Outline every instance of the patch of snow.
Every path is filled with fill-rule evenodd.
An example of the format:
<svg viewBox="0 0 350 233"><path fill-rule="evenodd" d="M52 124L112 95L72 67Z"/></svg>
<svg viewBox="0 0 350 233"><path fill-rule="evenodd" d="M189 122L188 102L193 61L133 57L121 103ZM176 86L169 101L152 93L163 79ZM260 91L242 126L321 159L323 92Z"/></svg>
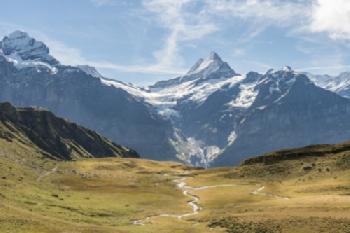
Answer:
<svg viewBox="0 0 350 233"><path fill-rule="evenodd" d="M220 58L216 53L212 52L206 59L200 59L196 64L190 71L191 72L187 73L189 75L196 74L201 72L205 72L206 73L202 75L205 76L206 76L206 74L214 72L218 70L223 63L223 62Z"/></svg>
<svg viewBox="0 0 350 233"><path fill-rule="evenodd" d="M195 139L197 138L191 137L185 138L180 136L180 132L177 128L175 131L175 140L170 141L176 150L177 152L177 157L181 160L189 164L197 166L201 166L208 167L211 162L221 153L221 149L215 145L206 145L200 140Z"/></svg>
<svg viewBox="0 0 350 233"><path fill-rule="evenodd" d="M276 103L277 103L281 100L286 96L289 94L290 90L294 83L295 83L296 79L297 78L293 77L289 79L285 81L286 80L283 80L285 85L285 89L282 91L283 90L278 91L281 93L281 96L273 102ZM279 79L278 81L277 79L277 84L275 85L280 86L282 85L279 83L283 81Z"/></svg>
<svg viewBox="0 0 350 233"><path fill-rule="evenodd" d="M148 93L140 88L129 85L125 83L115 80L106 79L104 78L100 78L100 81L104 84L108 86L111 86L116 88L125 90L126 91L132 95L136 96L137 97L142 97L142 98L146 96L147 94Z"/></svg>
<svg viewBox="0 0 350 233"><path fill-rule="evenodd" d="M162 108L158 110L158 112L162 117L166 119L170 119L179 118L180 116L179 112L173 109L169 108Z"/></svg>
<svg viewBox="0 0 350 233"><path fill-rule="evenodd" d="M286 72L293 72L292 68L289 66L285 66L285 68L284 66L282 70Z"/></svg>
<svg viewBox="0 0 350 233"><path fill-rule="evenodd" d="M143 89L127 86L121 82L111 81L103 81L103 82L116 87L124 89L130 93L137 96L143 97L145 101L156 107L159 113L168 116L170 115L166 113L174 113L171 109L177 104L180 99L185 99L199 104L205 101L211 94L227 85L233 85L243 80L245 78L242 76L234 76L230 78L227 78L208 80L198 83L194 80L185 82L175 86L171 86L167 88L153 88L147 91ZM176 114L172 116L177 116Z"/></svg>
<svg viewBox="0 0 350 233"><path fill-rule="evenodd" d="M181 82L161 88L152 88L147 89L139 88L120 82L112 80L102 79L101 80L104 84L118 88L123 89L133 95L139 97L143 98L144 101L154 106L160 115L168 119L179 116L177 111L172 110L178 103L178 101L190 101L199 104L203 103L211 94L227 85L231 86L243 80L245 78L239 75L235 75L233 71L226 67L222 68L221 65L225 64L216 53L211 53L209 57L205 59L200 59L185 77L192 74L196 74L194 79L185 79ZM211 79L205 79L204 77L218 69L223 69L224 74L227 68L228 75L232 73L232 77L228 77L224 75Z"/></svg>
<svg viewBox="0 0 350 233"><path fill-rule="evenodd" d="M210 162L214 160L218 155L221 151L221 150L218 146L214 146L213 145L205 147L204 151L208 162Z"/></svg>
<svg viewBox="0 0 350 233"><path fill-rule="evenodd" d="M32 68L39 67L45 67L49 69L52 74L56 74L58 71L57 67L51 65L45 62L32 60L24 60L19 56L16 54L9 54L11 55L4 56L8 62L9 62L13 63L16 68L19 69L30 67L34 67ZM38 72L42 72L38 69L37 70Z"/></svg>
<svg viewBox="0 0 350 233"><path fill-rule="evenodd" d="M235 131L232 131L228 137L227 139L228 143L228 145L232 145L235 141L237 139L237 135Z"/></svg>
<svg viewBox="0 0 350 233"><path fill-rule="evenodd" d="M340 93L344 91L350 90L350 73L346 72L343 72L345 73L341 73L339 76L319 75L315 75L307 74L307 75L316 85L320 87L336 93ZM342 95L345 97L350 97L350 96L346 95Z"/></svg>
<svg viewBox="0 0 350 233"><path fill-rule="evenodd" d="M257 83L249 83L245 84L240 84L240 91L237 97L229 103L228 104L229 106L234 107L245 108L249 108L254 102L258 94L258 91L255 90L256 84Z"/></svg>
<svg viewBox="0 0 350 233"><path fill-rule="evenodd" d="M224 86L228 84L232 86L241 81L244 79L244 76L234 76L234 77L227 79L225 78L217 80L209 80L200 85L196 86L190 90L189 90L187 95L192 95L189 99L195 102L200 103L206 100L209 95L220 89Z"/></svg>
<svg viewBox="0 0 350 233"><path fill-rule="evenodd" d="M215 62L214 60L210 60L206 59L207 60L203 60L197 69L191 72L190 74L193 74L198 73L206 69L208 69L207 72L210 73L208 72L213 72L219 68L219 67Z"/></svg>
<svg viewBox="0 0 350 233"><path fill-rule="evenodd" d="M2 41L1 40L3 54L7 56L11 55L15 55L25 61L39 62L38 61L47 63L51 65L57 65L58 61L49 54L49 49L44 43L40 41L36 41L35 39L30 37L27 33L19 31L15 31L9 35L4 37Z"/></svg>
<svg viewBox="0 0 350 233"><path fill-rule="evenodd" d="M288 95L290 90L289 89L284 93L279 97L279 98L274 101L274 103L277 103L281 101L279 100L281 100L286 96Z"/></svg>

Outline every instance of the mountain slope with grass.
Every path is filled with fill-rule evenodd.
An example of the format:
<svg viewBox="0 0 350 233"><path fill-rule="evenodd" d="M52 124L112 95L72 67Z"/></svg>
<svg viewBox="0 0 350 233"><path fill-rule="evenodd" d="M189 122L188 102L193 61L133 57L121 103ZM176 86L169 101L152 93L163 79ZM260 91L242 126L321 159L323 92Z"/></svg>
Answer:
<svg viewBox="0 0 350 233"><path fill-rule="evenodd" d="M223 168L204 171L199 172L196 177L190 179L188 183L192 185L199 185L236 184L236 187L221 189L211 189L195 192L200 197L203 208L202 219L209 219L212 228L223 227L227 233L246 233L267 232L271 233L334 232L341 233L350 231L350 200L349 196L350 184L349 180L350 176L350 142L333 145L316 145L267 153L259 157L254 157L244 161L240 166L232 168Z"/></svg>
<svg viewBox="0 0 350 233"><path fill-rule="evenodd" d="M24 32L16 31L3 38L0 44L0 101L7 101L17 106L36 106L45 108L60 116L87 127L112 140L136 150L144 158L159 160L178 160L192 165L206 167L215 166L236 165L249 156L258 155L269 151L322 143L337 143L350 138L350 101L347 97L349 75L345 72L337 78L329 76L315 76L297 72L287 66L279 70L269 70L263 74L252 72L240 75L214 51L203 59L199 59L187 73L171 80L159 82L147 88L141 88L115 80L104 78L95 68L87 66L73 66L63 65L51 55L48 47L42 42L36 40Z"/></svg>
<svg viewBox="0 0 350 233"><path fill-rule="evenodd" d="M93 157L139 157L136 152L128 148L118 145L90 130L57 117L47 110L31 108L16 108L9 103L0 103L0 137L9 142L17 141L24 145L38 148L42 154L48 157L56 159L68 160Z"/></svg>
<svg viewBox="0 0 350 233"><path fill-rule="evenodd" d="M10 140L0 136L0 209L0 231L11 233L61 233L65 232L88 233L148 233L152 232L173 233L210 233L255 233L259 232L280 233L317 233L322 232L343 233L350 231L350 200L349 196L350 184L350 143L335 145L317 145L274 152L248 159L241 166L203 170L172 162L163 162L130 158L89 158L72 161L55 160L47 156L23 134L21 129L13 129L9 132L16 132L18 138Z"/></svg>

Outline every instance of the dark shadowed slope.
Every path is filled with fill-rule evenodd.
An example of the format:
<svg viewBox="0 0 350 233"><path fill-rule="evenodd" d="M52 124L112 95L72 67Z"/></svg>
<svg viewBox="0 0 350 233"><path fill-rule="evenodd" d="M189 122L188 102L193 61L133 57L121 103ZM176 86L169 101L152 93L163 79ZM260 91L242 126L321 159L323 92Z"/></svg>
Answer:
<svg viewBox="0 0 350 233"><path fill-rule="evenodd" d="M248 165L261 163L266 164L272 164L277 163L284 160L291 160L302 159L310 157L321 157L338 155L344 153L350 154L350 142L346 142L339 144L326 144L312 145L304 147L298 148L281 150L264 154L260 156L251 158L244 161L242 165Z"/></svg>
<svg viewBox="0 0 350 233"><path fill-rule="evenodd" d="M101 136L93 131L80 126L57 117L52 113L46 110L31 108L16 108L9 103L2 103L0 106L0 137L10 142L14 140L21 141L24 145L37 146L47 156L52 158L68 160L89 157L138 157L137 153L130 149L118 145Z"/></svg>

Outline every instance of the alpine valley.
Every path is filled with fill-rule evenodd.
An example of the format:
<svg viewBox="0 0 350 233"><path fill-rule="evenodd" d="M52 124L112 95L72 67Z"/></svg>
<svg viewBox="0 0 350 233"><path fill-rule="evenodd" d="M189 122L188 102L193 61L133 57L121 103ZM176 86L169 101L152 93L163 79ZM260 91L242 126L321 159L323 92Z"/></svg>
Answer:
<svg viewBox="0 0 350 233"><path fill-rule="evenodd" d="M71 66L63 65L49 53L49 49L44 43L32 38L25 32L15 31L0 41L0 102L7 101L19 107L35 106L45 108L60 116L92 129L116 142L136 150L144 158L159 160L176 160L198 166L219 166L236 164L248 157L279 149L304 146L311 144L338 143L350 139L350 73L343 73L336 77L295 72L289 66L279 70L269 70L264 74L253 72L243 75L236 72L213 51L206 59L199 59L191 69L184 75L170 80L158 82L146 89L103 77L94 67L84 66Z"/></svg>

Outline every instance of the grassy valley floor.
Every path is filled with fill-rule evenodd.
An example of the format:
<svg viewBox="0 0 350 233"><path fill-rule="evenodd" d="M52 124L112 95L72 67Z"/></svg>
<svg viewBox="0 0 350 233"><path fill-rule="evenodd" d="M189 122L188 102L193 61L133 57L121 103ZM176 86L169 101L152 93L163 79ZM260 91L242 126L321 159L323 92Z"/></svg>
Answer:
<svg viewBox="0 0 350 233"><path fill-rule="evenodd" d="M350 155L346 152L330 156L305 158L281 161L271 164L263 164L259 163L232 168L225 168L204 170L187 167L178 163L116 158L106 159L89 159L68 162L43 159L35 149L0 139L0 146L0 232L13 233L129 233L186 233L190 232L269 233L303 233L324 232L339 233L350 232L350 175L348 163Z"/></svg>

